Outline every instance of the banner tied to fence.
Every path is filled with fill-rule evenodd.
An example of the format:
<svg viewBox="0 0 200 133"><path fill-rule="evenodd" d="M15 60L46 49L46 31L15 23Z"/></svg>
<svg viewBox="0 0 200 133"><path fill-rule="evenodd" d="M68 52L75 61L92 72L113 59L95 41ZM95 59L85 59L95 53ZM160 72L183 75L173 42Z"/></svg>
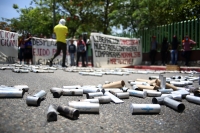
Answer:
<svg viewBox="0 0 200 133"><path fill-rule="evenodd" d="M0 62L11 62L11 63L15 62L18 58L18 33L11 32L3 30L0 30Z"/></svg>
<svg viewBox="0 0 200 133"><path fill-rule="evenodd" d="M94 66L97 67L113 68L114 67L126 67L130 66L137 65L141 64L142 60L142 46L141 42L139 38L126 38L113 36L101 34L99 33L91 33L90 39L91 41L93 52L93 58Z"/></svg>

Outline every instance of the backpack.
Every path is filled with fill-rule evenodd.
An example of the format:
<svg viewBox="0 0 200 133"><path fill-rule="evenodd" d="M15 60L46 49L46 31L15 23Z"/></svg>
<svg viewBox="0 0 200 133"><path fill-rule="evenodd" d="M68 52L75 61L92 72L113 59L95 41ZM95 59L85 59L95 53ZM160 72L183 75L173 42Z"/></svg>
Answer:
<svg viewBox="0 0 200 133"><path fill-rule="evenodd" d="M79 45L78 44L78 49L77 47L78 52L84 52L85 50L85 46L82 41L81 41Z"/></svg>

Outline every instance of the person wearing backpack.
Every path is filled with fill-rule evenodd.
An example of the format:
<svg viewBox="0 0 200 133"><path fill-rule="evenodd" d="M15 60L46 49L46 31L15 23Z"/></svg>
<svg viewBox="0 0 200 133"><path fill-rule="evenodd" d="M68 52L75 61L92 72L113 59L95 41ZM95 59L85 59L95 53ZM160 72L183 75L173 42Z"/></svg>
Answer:
<svg viewBox="0 0 200 133"><path fill-rule="evenodd" d="M85 59L86 45L84 41L83 42L83 38L81 34L79 37L79 39L77 45L77 58L76 65L78 68L78 65L80 57L81 57L82 61L82 67L86 67L85 64L85 60L83 59Z"/></svg>
<svg viewBox="0 0 200 133"><path fill-rule="evenodd" d="M71 64L69 65L74 66L75 66L74 58L75 56L76 51L76 47L74 43L74 39L72 37L70 40L70 45L68 47L68 51L70 55L70 58Z"/></svg>

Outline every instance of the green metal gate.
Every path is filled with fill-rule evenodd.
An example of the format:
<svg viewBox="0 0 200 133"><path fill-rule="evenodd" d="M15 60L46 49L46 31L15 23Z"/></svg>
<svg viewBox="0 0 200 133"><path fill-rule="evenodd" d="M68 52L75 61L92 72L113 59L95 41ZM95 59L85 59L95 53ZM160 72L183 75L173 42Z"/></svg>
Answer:
<svg viewBox="0 0 200 133"><path fill-rule="evenodd" d="M183 41L185 35L187 35L193 40L198 43L197 44L193 49L194 50L200 50L200 19L196 19L194 20L189 20L175 23L171 24L164 25L155 27L156 28L148 29L148 28L141 30L138 32L138 36L141 37L143 48L143 53L148 53L150 50L150 43L152 36L156 36L156 41L157 39L158 44L161 44L164 37L167 37L169 42L173 41L172 40L173 35L176 35L179 41L182 42L182 39Z"/></svg>

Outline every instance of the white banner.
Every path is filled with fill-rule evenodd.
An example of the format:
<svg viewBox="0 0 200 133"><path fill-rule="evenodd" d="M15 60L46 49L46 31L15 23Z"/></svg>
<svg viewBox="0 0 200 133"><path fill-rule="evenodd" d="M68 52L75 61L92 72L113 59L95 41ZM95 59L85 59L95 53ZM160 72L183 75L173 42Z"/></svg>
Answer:
<svg viewBox="0 0 200 133"><path fill-rule="evenodd" d="M113 36L96 33L91 33L90 39L91 41L93 52L93 59L94 67L114 68L115 67L125 67L130 66L137 65L141 64L142 60L142 46L141 42L139 38L126 38Z"/></svg>
<svg viewBox="0 0 200 133"><path fill-rule="evenodd" d="M56 40L54 39L50 39L40 38L32 37L32 42L33 50L32 48L33 56L33 60L34 64L39 64L44 63L45 65L48 61L48 60L52 58L56 52L57 48L56 44ZM62 64L62 52L61 50L61 54L55 58L53 62L56 64Z"/></svg>
<svg viewBox="0 0 200 133"><path fill-rule="evenodd" d="M5 63L13 63L18 60L18 33L11 32L3 30L0 30L0 62Z"/></svg>

